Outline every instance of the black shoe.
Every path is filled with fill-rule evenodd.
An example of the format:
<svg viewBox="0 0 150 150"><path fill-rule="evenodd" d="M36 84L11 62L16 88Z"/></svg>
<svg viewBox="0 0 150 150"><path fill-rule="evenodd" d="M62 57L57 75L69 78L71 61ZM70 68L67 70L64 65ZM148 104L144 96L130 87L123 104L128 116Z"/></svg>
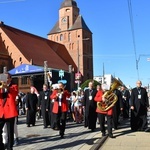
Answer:
<svg viewBox="0 0 150 150"><path fill-rule="evenodd" d="M64 135L62 133L61 138L64 138Z"/></svg>
<svg viewBox="0 0 150 150"><path fill-rule="evenodd" d="M44 126L43 129L46 129L47 127L48 126Z"/></svg>
<svg viewBox="0 0 150 150"><path fill-rule="evenodd" d="M7 149L7 143L4 144L4 149Z"/></svg>
<svg viewBox="0 0 150 150"><path fill-rule="evenodd" d="M61 137L62 138L64 138L64 133L60 131L59 134Z"/></svg>
<svg viewBox="0 0 150 150"><path fill-rule="evenodd" d="M30 124L28 124L27 127L30 127Z"/></svg>
<svg viewBox="0 0 150 150"><path fill-rule="evenodd" d="M14 141L14 145L12 146L17 146L18 144L18 139L17 137Z"/></svg>
<svg viewBox="0 0 150 150"><path fill-rule="evenodd" d="M102 136L106 136L106 133L102 133Z"/></svg>
<svg viewBox="0 0 150 150"><path fill-rule="evenodd" d="M32 124L32 126L35 126L35 124Z"/></svg>
<svg viewBox="0 0 150 150"><path fill-rule="evenodd" d="M96 129L91 129L91 132L94 132L95 130Z"/></svg>
<svg viewBox="0 0 150 150"><path fill-rule="evenodd" d="M111 138L116 138L111 134L108 136Z"/></svg>

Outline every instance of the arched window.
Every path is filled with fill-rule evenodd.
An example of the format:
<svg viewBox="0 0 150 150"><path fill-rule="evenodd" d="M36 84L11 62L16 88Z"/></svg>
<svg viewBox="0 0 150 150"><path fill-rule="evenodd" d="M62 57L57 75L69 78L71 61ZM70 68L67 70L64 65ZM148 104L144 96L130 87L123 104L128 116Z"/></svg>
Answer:
<svg viewBox="0 0 150 150"><path fill-rule="evenodd" d="M63 34L61 34L60 37L60 41L64 40L63 39Z"/></svg>
<svg viewBox="0 0 150 150"><path fill-rule="evenodd" d="M71 42L69 45L69 50L71 50Z"/></svg>
<svg viewBox="0 0 150 150"><path fill-rule="evenodd" d="M74 43L72 43L72 50L74 50Z"/></svg>
<svg viewBox="0 0 150 150"><path fill-rule="evenodd" d="M68 41L71 41L71 33L69 33L68 36Z"/></svg>
<svg viewBox="0 0 150 150"><path fill-rule="evenodd" d="M20 63L22 60L21 56L19 59Z"/></svg>
<svg viewBox="0 0 150 150"><path fill-rule="evenodd" d="M16 63L16 59L13 64L14 64L14 67Z"/></svg>

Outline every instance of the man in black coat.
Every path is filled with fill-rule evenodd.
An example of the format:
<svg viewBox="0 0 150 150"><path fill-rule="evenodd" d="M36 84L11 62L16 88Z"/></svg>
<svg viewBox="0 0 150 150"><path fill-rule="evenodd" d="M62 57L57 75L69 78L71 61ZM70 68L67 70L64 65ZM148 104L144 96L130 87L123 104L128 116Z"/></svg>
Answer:
<svg viewBox="0 0 150 150"><path fill-rule="evenodd" d="M113 108L113 128L116 129L118 128L119 121L119 117L121 113L121 112L123 109L123 105L121 93L118 89L115 89L113 92L115 93L118 99Z"/></svg>
<svg viewBox="0 0 150 150"><path fill-rule="evenodd" d="M38 109L41 109L42 117L43 117L44 129L47 128L48 125L51 125L50 120L51 120L50 117L51 112L50 111L50 95L51 93L48 89L48 88L47 84L43 84L43 91L41 92L40 93L38 105Z"/></svg>
<svg viewBox="0 0 150 150"><path fill-rule="evenodd" d="M129 118L129 104L130 94L128 90L126 89L124 85L121 87L121 92L123 104L123 116L124 120L125 118Z"/></svg>
<svg viewBox="0 0 150 150"><path fill-rule="evenodd" d="M132 88L131 97L131 130L136 131L142 131L146 130L147 126L147 110L149 106L149 104L147 92L145 88L141 87L142 86L142 82L139 80L136 82L136 86L133 90Z"/></svg>
<svg viewBox="0 0 150 150"><path fill-rule="evenodd" d="M93 81L90 81L88 87L89 88L85 90L84 95L83 105L85 110L85 117L84 115L85 119L84 126L89 128L90 130L91 128L91 132L92 130L93 132L96 127L97 114L96 112L97 104L95 100L94 102L94 97L96 96L97 90L93 88Z"/></svg>

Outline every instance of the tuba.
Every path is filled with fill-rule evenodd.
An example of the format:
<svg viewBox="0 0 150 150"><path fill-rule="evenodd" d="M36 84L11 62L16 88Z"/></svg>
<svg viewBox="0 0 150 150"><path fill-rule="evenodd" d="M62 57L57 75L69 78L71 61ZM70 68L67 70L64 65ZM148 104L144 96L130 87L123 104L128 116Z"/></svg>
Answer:
<svg viewBox="0 0 150 150"><path fill-rule="evenodd" d="M99 109L102 111L107 111L114 106L118 99L117 95L114 93L113 92L114 90L118 88L118 87L122 85L118 80L114 78L114 80L112 84L111 85L110 90L106 91L103 95L103 96L106 100L103 102L104 101L98 102L97 103L98 110Z"/></svg>

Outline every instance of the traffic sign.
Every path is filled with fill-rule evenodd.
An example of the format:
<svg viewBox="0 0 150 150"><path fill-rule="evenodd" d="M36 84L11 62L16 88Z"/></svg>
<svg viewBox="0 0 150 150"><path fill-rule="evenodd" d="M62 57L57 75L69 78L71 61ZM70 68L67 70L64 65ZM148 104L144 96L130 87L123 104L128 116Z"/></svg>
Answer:
<svg viewBox="0 0 150 150"><path fill-rule="evenodd" d="M59 80L58 83L62 82L64 84L68 83L67 82L67 80Z"/></svg>
<svg viewBox="0 0 150 150"><path fill-rule="evenodd" d="M61 80L63 76L64 78L64 72L65 71L61 70L59 72L59 77L61 77Z"/></svg>

